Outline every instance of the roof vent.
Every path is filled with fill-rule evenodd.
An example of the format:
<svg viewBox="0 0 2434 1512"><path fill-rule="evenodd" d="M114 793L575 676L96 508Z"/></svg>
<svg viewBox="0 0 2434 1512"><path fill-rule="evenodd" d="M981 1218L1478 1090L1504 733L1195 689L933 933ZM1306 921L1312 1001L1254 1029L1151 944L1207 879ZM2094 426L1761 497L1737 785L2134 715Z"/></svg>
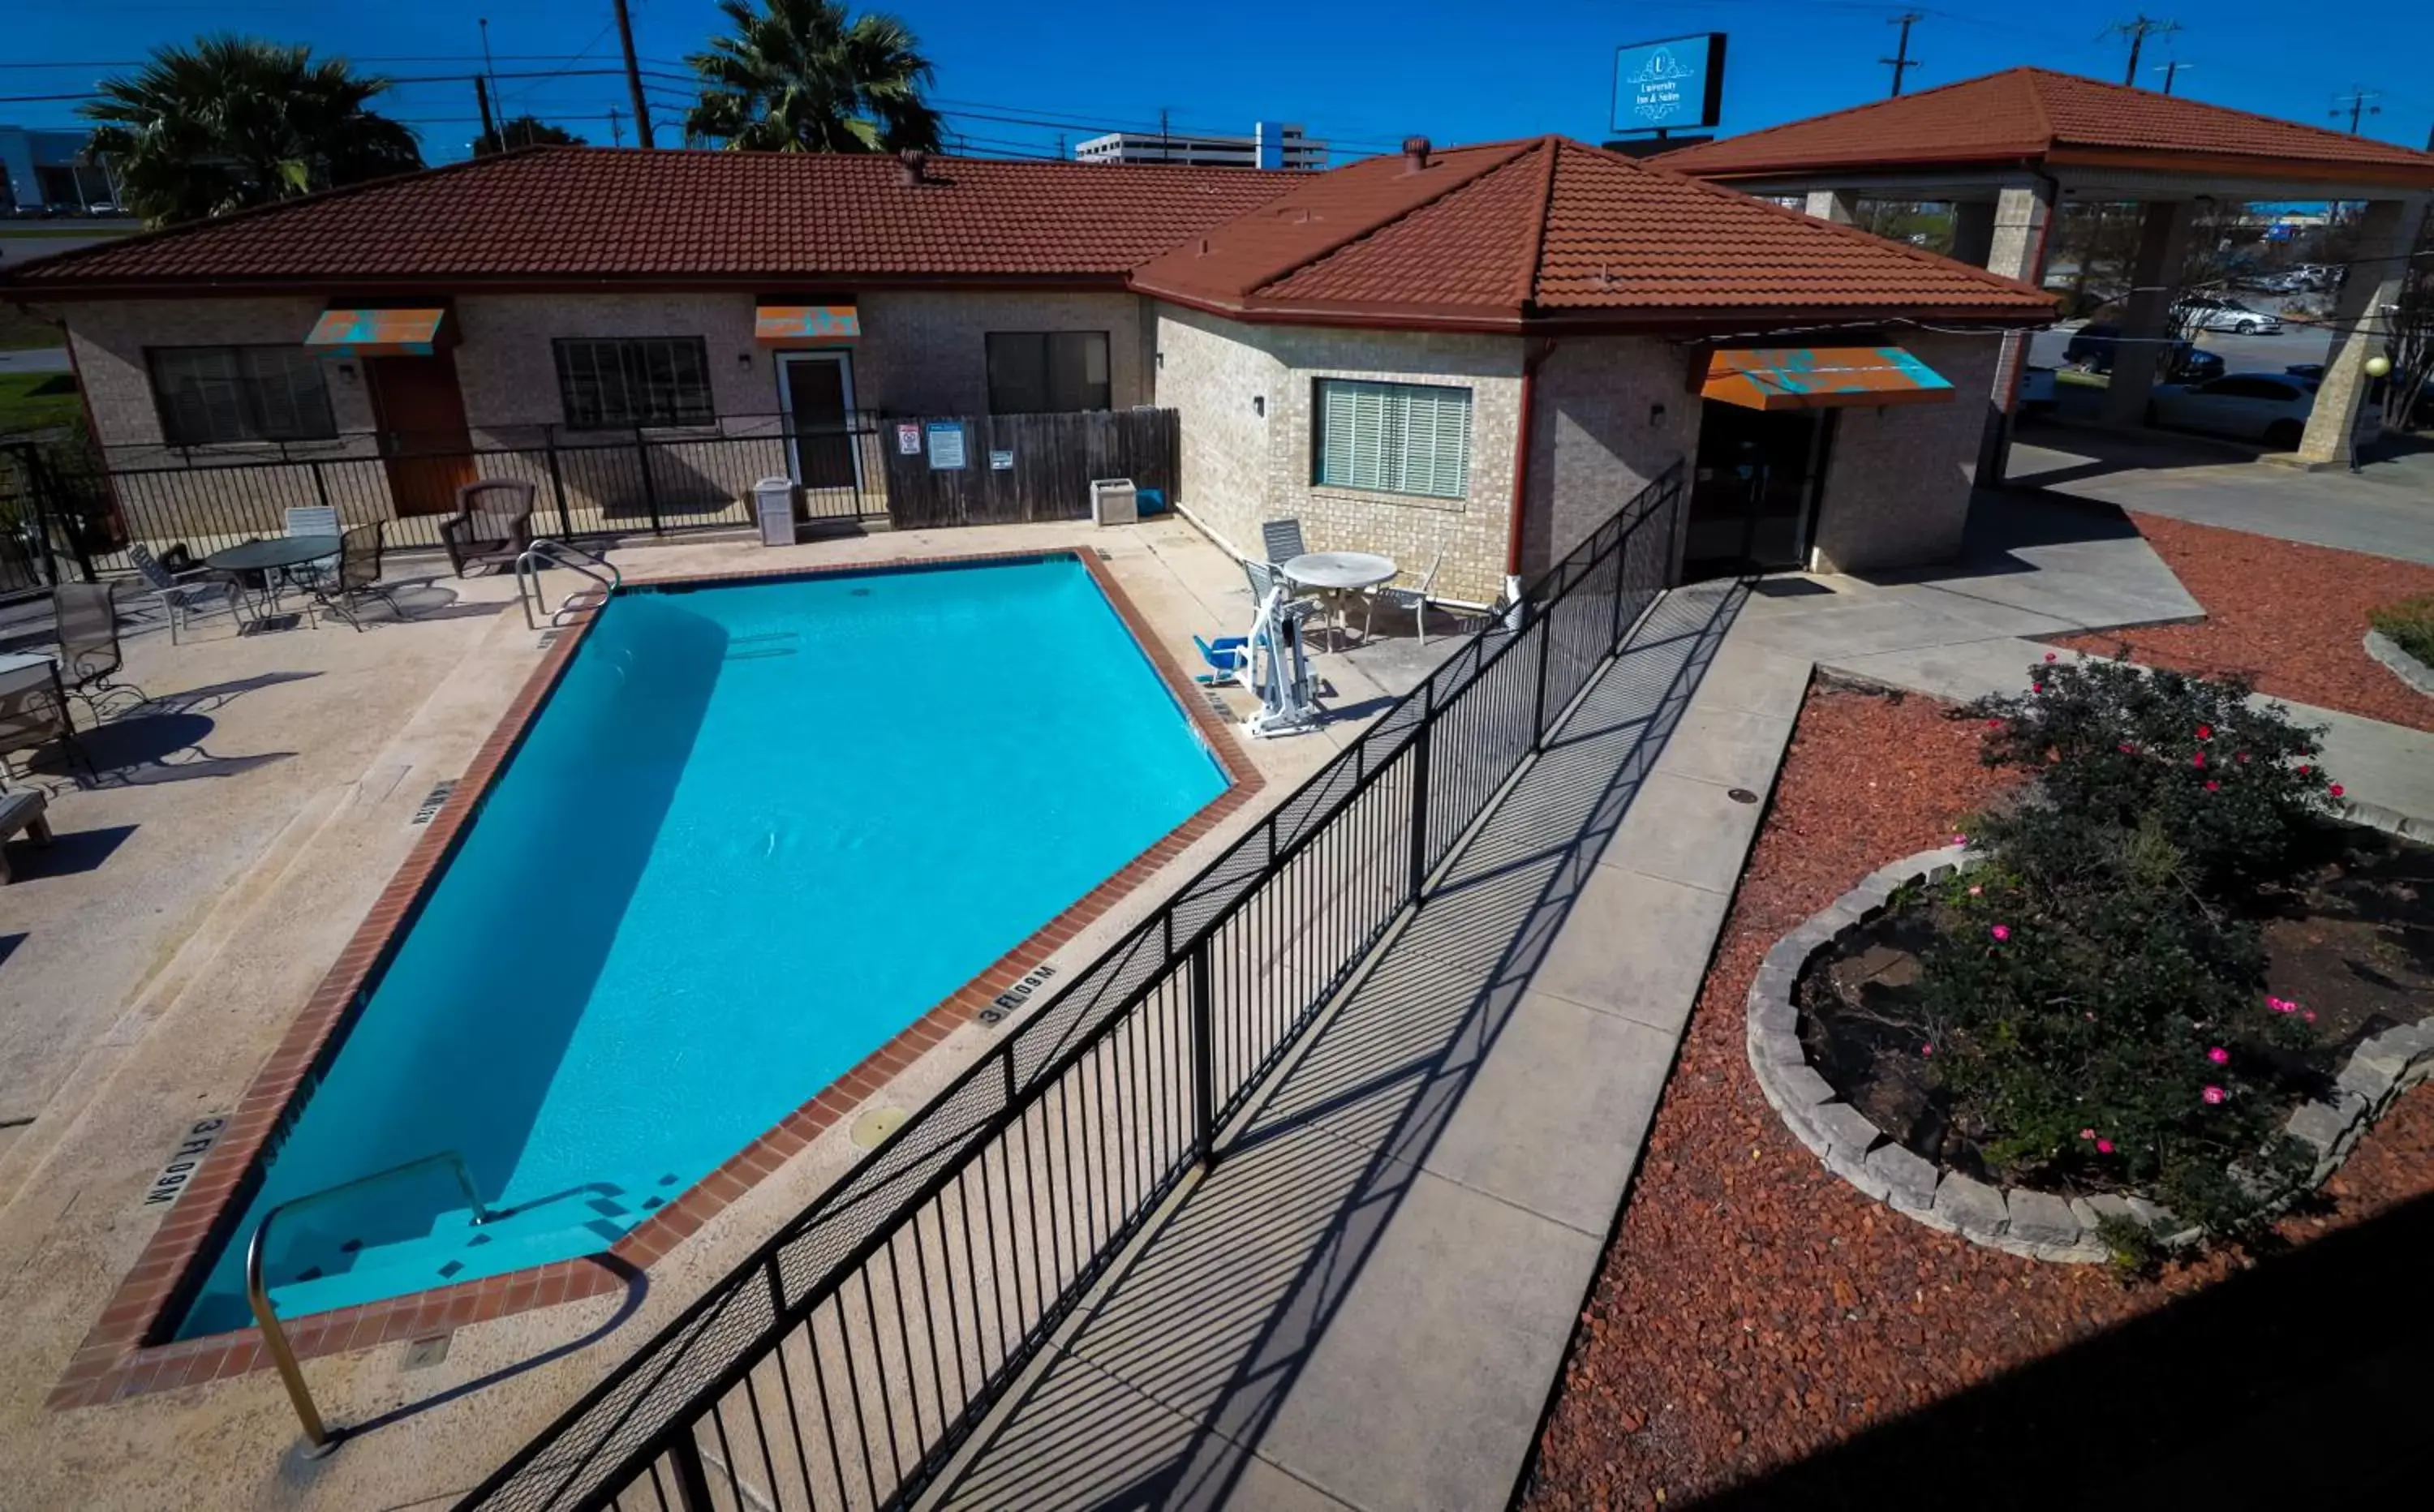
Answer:
<svg viewBox="0 0 2434 1512"><path fill-rule="evenodd" d="M1428 167L1431 144L1427 137L1414 135L1405 138L1402 144L1402 149L1406 158L1408 172L1419 172Z"/></svg>
<svg viewBox="0 0 2434 1512"><path fill-rule="evenodd" d="M925 182L926 152L917 148L905 148L899 153L900 183L908 186L917 186Z"/></svg>

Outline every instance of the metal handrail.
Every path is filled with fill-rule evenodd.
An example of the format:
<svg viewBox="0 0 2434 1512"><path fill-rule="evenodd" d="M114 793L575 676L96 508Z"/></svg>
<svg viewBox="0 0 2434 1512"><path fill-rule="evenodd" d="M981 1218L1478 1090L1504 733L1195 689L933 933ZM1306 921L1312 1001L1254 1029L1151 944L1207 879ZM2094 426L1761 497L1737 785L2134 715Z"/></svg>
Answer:
<svg viewBox="0 0 2434 1512"><path fill-rule="evenodd" d="M545 603L540 585L540 572L552 564L571 569L597 584L605 594L613 594L622 585L622 571L603 556L547 536L534 539L516 560L515 569L520 601L530 630L541 628L534 614L534 605ZM549 617L554 625L557 615L573 606L573 596Z"/></svg>
<svg viewBox="0 0 2434 1512"><path fill-rule="evenodd" d="M255 1227L247 1250L245 1275L249 1304L305 1433L309 1456L317 1457L334 1448L344 1430L334 1432L325 1426L301 1375L300 1367L269 1300L263 1274L266 1240L273 1224L283 1215L354 1190L444 1164L454 1172L472 1212L474 1225L485 1224L497 1215L482 1200L467 1162L456 1151L445 1150L286 1200L270 1209Z"/></svg>

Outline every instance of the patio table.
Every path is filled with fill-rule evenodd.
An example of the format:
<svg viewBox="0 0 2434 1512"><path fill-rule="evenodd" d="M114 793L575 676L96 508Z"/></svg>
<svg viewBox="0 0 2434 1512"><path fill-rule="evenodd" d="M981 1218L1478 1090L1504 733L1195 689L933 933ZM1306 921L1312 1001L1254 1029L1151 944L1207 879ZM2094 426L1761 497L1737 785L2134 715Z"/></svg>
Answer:
<svg viewBox="0 0 2434 1512"><path fill-rule="evenodd" d="M293 568L339 554L342 544L339 535L318 534L278 536L249 541L214 552L203 558L206 568L229 573L261 572L265 582L264 597L257 604L257 619L239 633L249 635L279 615L283 586Z"/></svg>
<svg viewBox="0 0 2434 1512"><path fill-rule="evenodd" d="M1278 565L1279 569L1290 581L1326 593L1334 622L1336 648L1341 649L1345 639L1342 595L1388 583L1397 575L1397 564L1384 555L1355 552L1318 552L1294 556Z"/></svg>

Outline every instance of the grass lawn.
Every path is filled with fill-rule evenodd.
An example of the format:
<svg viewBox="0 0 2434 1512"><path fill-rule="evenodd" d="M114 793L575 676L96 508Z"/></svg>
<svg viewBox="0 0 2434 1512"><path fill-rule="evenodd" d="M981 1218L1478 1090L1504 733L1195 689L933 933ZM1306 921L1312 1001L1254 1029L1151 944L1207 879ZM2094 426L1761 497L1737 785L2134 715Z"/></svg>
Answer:
<svg viewBox="0 0 2434 1512"><path fill-rule="evenodd" d="M0 373L0 435L72 423L79 412L79 395L74 377L66 373Z"/></svg>
<svg viewBox="0 0 2434 1512"><path fill-rule="evenodd" d="M64 345L59 327L22 312L11 305L0 303L0 350L53 348Z"/></svg>

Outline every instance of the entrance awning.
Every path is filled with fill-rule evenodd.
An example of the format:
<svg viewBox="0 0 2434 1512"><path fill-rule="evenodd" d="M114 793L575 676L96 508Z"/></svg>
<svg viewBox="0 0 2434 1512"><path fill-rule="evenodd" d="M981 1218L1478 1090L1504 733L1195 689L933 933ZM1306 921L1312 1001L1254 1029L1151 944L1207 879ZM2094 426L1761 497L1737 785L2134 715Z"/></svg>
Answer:
<svg viewBox="0 0 2434 1512"><path fill-rule="evenodd" d="M1955 392L1950 382L1899 347L1856 348L1729 348L1710 351L1700 391L1703 398L1759 411L1869 406L1948 400Z"/></svg>
<svg viewBox="0 0 2434 1512"><path fill-rule="evenodd" d="M304 344L317 355L334 358L431 355L441 348L448 311L443 307L421 308L332 308L321 314Z"/></svg>
<svg viewBox="0 0 2434 1512"><path fill-rule="evenodd" d="M858 307L852 303L817 305L763 303L755 307L755 339L763 343L831 342L856 339L860 335Z"/></svg>

